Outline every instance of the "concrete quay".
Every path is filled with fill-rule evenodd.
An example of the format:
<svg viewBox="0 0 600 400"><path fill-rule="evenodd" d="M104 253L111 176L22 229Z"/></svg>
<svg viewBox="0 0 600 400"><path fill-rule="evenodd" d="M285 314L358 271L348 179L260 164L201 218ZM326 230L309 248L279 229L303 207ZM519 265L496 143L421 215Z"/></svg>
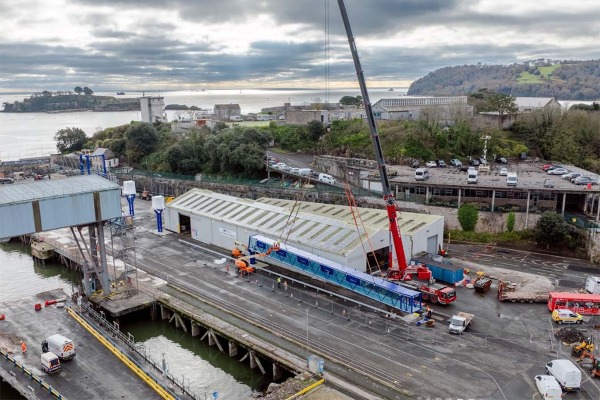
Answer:
<svg viewBox="0 0 600 400"><path fill-rule="evenodd" d="M162 398L120 361L115 358L105 347L67 313L64 308L59 308L54 305L44 307L39 311L34 310L34 303L43 303L38 297L14 302L3 303L0 307L7 319L0 321L0 347L31 372L33 376L37 377L45 382L66 399L88 399L92 400L115 399L129 397L129 393L136 393L137 398L156 399ZM63 362L61 371L52 375L48 375L41 371L40 365L41 345L42 340L55 333L63 334L74 341L77 353L73 361ZM4 357L0 357L0 367L3 377L7 375L13 378L9 383L18 390L25 388L25 397L30 398L57 398L45 388L39 385ZM27 352L23 355L19 344L22 339L27 345Z"/></svg>
<svg viewBox="0 0 600 400"><path fill-rule="evenodd" d="M155 215L147 202L136 202L135 232L136 236L137 266L148 273L140 273L139 281L159 300L162 292L170 302L181 301L181 315L209 314L238 328L250 335L301 360L308 354L317 354L325 359L325 375L336 388L354 398L374 399L378 398L511 399L532 398L537 392L533 380L535 375L544 373L544 364L552 359L569 357L568 350L552 339L553 327L544 304L499 304L491 290L483 297L466 288L458 288L458 302L448 307L434 306L435 328L416 327L396 319L390 320L362 308L353 308L346 315L339 312L350 308L331 296L312 292L296 283L289 285L289 290L276 287L274 278L265 271L242 279L226 269L228 251L224 250L222 256L206 251L195 250L180 242L177 234L155 235ZM542 275L553 281L557 288L583 284L586 273L568 268L561 262L539 264L531 254L519 255L501 265L509 271L516 269L525 274ZM448 319L460 310L476 314L474 322L463 336L454 336L447 332ZM600 398L600 388L590 379L585 379L583 392L568 395L573 399ZM483 263L493 263L499 261L482 254L474 260ZM468 253L463 254L474 265Z"/></svg>

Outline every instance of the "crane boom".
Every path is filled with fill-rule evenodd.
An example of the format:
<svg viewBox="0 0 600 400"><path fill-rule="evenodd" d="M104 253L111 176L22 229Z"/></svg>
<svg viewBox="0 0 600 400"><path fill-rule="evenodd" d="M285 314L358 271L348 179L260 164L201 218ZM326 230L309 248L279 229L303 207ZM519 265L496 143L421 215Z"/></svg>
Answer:
<svg viewBox="0 0 600 400"><path fill-rule="evenodd" d="M389 221L389 229L392 239L400 274L403 275L407 268L407 263L397 221L396 200L391 190L378 132L368 93L364 76L350 24L345 5L343 0L338 0L338 3L343 21L353 59L370 130L373 147L382 185L383 194ZM390 269L394 270L393 257L393 252L390 252Z"/></svg>

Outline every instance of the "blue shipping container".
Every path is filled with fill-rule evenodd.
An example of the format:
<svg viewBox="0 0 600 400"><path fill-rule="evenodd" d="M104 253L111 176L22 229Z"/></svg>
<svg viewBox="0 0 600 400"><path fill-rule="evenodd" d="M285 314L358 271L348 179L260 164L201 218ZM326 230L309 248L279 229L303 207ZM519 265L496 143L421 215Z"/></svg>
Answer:
<svg viewBox="0 0 600 400"><path fill-rule="evenodd" d="M412 258L411 262L424 264L431 270L433 278L439 281L448 283L453 285L462 280L463 280L464 276L463 268L455 265L443 262L436 261L432 259L424 258Z"/></svg>

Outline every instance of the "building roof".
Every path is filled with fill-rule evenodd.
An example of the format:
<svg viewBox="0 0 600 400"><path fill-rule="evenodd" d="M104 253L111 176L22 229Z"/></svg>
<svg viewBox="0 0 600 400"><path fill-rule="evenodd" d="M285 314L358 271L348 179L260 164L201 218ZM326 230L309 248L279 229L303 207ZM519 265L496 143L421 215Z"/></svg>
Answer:
<svg viewBox="0 0 600 400"><path fill-rule="evenodd" d="M300 211L314 215L319 215L328 216L343 221L347 224L354 224L354 220L348 206L343 205L335 205L307 202L300 202ZM443 217L437 215L403 212L398 212L398 225L401 233L409 236L420 228L436 221ZM378 230L385 230L389 229L389 222L386 209L359 208L360 212L360 218L366 227ZM268 198L261 198L256 201L280 206L291 210L295 202L294 200L288 200Z"/></svg>
<svg viewBox="0 0 600 400"><path fill-rule="evenodd" d="M100 148L96 148L91 154L92 156L103 155L108 154L106 153L111 151L110 150L106 148L104 148L98 147Z"/></svg>
<svg viewBox="0 0 600 400"><path fill-rule="evenodd" d="M219 220L235 225L242 226L284 241L288 240L333 253L344 254L365 242L379 230L385 230L389 228L386 210L361 209L361 214L365 227L356 228L348 207L306 202L298 202L300 209L292 209L296 201L265 198L256 200L242 199L200 189L194 189L168 203L167 207ZM399 226L403 234L410 235L420 228L442 217L424 214L402 213L399 218Z"/></svg>
<svg viewBox="0 0 600 400"><path fill-rule="evenodd" d="M239 104L235 104L229 103L231 104L215 104L214 108L218 110L236 109L240 109L240 105Z"/></svg>
<svg viewBox="0 0 600 400"><path fill-rule="evenodd" d="M552 97L516 97L515 102L518 107L544 108L555 99Z"/></svg>
<svg viewBox="0 0 600 400"><path fill-rule="evenodd" d="M104 178L97 175L85 175L53 180L43 180L31 182L0 185L0 205L11 204L43 199L48 198L63 197L72 194L90 193L102 191L119 189L119 185Z"/></svg>

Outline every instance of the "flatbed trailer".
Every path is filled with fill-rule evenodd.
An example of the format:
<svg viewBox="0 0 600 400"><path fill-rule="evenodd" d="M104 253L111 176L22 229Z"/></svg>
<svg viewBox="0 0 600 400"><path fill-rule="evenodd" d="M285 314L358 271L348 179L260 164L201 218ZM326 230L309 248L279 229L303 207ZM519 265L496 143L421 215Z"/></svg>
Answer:
<svg viewBox="0 0 600 400"><path fill-rule="evenodd" d="M543 292L521 291L515 289L517 288L511 288L511 285L506 282L500 281L498 287L498 300L503 302L505 301L525 303L544 303L548 301L549 292Z"/></svg>

